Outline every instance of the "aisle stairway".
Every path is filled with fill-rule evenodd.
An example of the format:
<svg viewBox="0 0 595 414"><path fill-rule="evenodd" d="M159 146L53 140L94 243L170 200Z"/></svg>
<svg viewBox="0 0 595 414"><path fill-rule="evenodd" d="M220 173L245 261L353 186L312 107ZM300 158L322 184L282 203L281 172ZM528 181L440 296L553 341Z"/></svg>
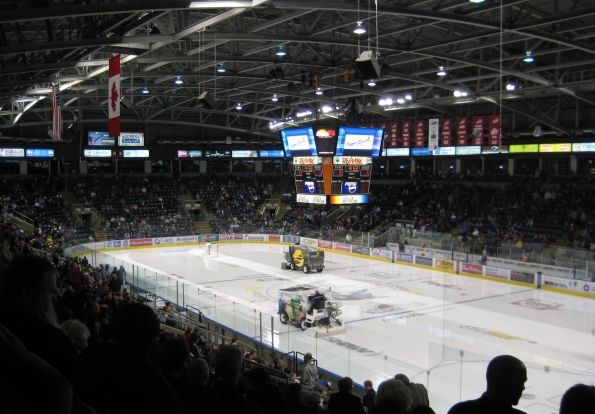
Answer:
<svg viewBox="0 0 595 414"><path fill-rule="evenodd" d="M206 216L202 215L201 220L193 220L193 229L195 233L200 234L205 234L212 233L213 229L210 223L216 220L216 214L212 212L207 212Z"/></svg>

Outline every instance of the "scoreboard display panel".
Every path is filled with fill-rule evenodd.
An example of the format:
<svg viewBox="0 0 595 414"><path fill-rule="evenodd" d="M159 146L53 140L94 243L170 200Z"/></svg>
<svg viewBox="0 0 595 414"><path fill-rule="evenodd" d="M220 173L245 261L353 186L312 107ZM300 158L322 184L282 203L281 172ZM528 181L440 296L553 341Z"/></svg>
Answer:
<svg viewBox="0 0 595 414"><path fill-rule="evenodd" d="M367 197L341 197L345 196L368 195L370 188L370 183L372 168L372 157L354 157L333 157L333 165L331 187L331 196L339 196L337 197L331 197L331 202L334 200L341 204L340 200L351 200L350 203L361 203L363 199L367 200Z"/></svg>
<svg viewBox="0 0 595 414"><path fill-rule="evenodd" d="M323 176L322 161L320 157L295 157L293 160L296 191L297 194L325 194Z"/></svg>

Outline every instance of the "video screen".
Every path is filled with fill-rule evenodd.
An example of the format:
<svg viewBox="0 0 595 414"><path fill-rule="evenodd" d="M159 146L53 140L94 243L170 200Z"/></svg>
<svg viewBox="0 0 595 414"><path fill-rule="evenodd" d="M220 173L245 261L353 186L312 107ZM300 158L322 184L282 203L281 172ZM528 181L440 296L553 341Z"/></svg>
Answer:
<svg viewBox="0 0 595 414"><path fill-rule="evenodd" d="M270 149L272 150L259 150L259 157L262 158L284 158L285 156L284 151L282 150L274 150Z"/></svg>
<svg viewBox="0 0 595 414"><path fill-rule="evenodd" d="M330 128L320 128L316 130L315 136L316 148L319 155L333 155L335 150L336 145L337 133L336 129Z"/></svg>
<svg viewBox="0 0 595 414"><path fill-rule="evenodd" d="M40 148L33 148L29 149L26 149L26 156L29 158L53 158L54 156L54 149Z"/></svg>
<svg viewBox="0 0 595 414"><path fill-rule="evenodd" d="M115 146L115 139L109 136L108 132L104 131L88 131L88 146Z"/></svg>
<svg viewBox="0 0 595 414"><path fill-rule="evenodd" d="M118 138L118 146L144 146L144 133L140 132L122 132Z"/></svg>
<svg viewBox="0 0 595 414"><path fill-rule="evenodd" d="M281 134L286 157L313 156L319 155L316 148L313 128L310 127L306 128L286 129L281 131Z"/></svg>
<svg viewBox="0 0 595 414"><path fill-rule="evenodd" d="M335 154L337 156L365 156L378 157L380 156L382 140L385 131L381 128L366 128L340 127L338 132L337 143Z"/></svg>

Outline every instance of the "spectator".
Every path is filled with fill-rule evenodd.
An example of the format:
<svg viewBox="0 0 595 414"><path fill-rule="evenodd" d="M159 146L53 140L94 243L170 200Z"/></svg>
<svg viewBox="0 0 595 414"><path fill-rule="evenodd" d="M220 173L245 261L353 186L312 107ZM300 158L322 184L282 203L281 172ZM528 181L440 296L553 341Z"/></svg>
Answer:
<svg viewBox="0 0 595 414"><path fill-rule="evenodd" d="M211 390L212 391L208 401L205 405L204 412L211 413L230 414L234 413L251 414L262 414L259 406L248 400L244 397L244 391L240 385L240 381L242 370L243 355L239 347L228 345L223 345L217 352L215 359L215 374L216 378Z"/></svg>
<svg viewBox="0 0 595 414"><path fill-rule="evenodd" d="M80 387L85 398L99 413L126 414L133 412L144 412L170 414L187 413L187 408L158 368L152 357L156 345L159 332L159 322L153 310L147 306L135 303L126 303L116 309L109 324L108 329L112 341L93 344L82 353Z"/></svg>
<svg viewBox="0 0 595 414"><path fill-rule="evenodd" d="M412 396L412 404L411 409L420 406L430 406L429 401L428 392L426 388L423 384L415 383L411 382L407 376L403 374L396 374L394 378L401 381L410 389Z"/></svg>
<svg viewBox="0 0 595 414"><path fill-rule="evenodd" d="M54 265L44 258L30 255L17 257L9 264L0 277L0 322L18 338L26 348L57 369L68 379L73 379L77 366L77 359L76 352L71 342L61 330L57 327L58 323L53 301L60 295L57 285L58 272Z"/></svg>
<svg viewBox="0 0 595 414"><path fill-rule="evenodd" d="M301 380L301 384L311 387L315 386L318 380L318 374L317 369L313 362L313 358L311 353L306 353L304 357L304 367L302 371Z"/></svg>
<svg viewBox="0 0 595 414"><path fill-rule="evenodd" d="M560 406L559 414L595 414L595 387L593 386L582 384L576 384L568 389L563 395Z"/></svg>
<svg viewBox="0 0 595 414"><path fill-rule="evenodd" d="M512 407L517 405L524 389L524 384L527 379L527 373L525 365L518 359L509 355L500 355L491 360L488 365L486 373L487 385L487 390L479 399L461 402L454 405L448 412L448 414L502 414L506 413L517 414L526 414L522 411Z"/></svg>
<svg viewBox="0 0 595 414"><path fill-rule="evenodd" d="M373 414L374 403L375 401L376 391L374 390L372 381L366 380L364 383L365 393L362 398L362 404L367 410L367 414Z"/></svg>
<svg viewBox="0 0 595 414"><path fill-rule="evenodd" d="M59 326L62 330L71 341L74 347L79 354L88 346L88 341L91 335L89 330L85 324L76 319L68 319Z"/></svg>
<svg viewBox="0 0 595 414"><path fill-rule="evenodd" d="M401 381L393 378L382 382L379 386L376 394L374 410L374 414L407 414L412 402L411 392L407 386Z"/></svg>
<svg viewBox="0 0 595 414"><path fill-rule="evenodd" d="M0 382L0 411L8 413L29 413L68 414L73 411L73 392L70 383L59 371L30 351L5 327L0 324Z"/></svg>
<svg viewBox="0 0 595 414"><path fill-rule="evenodd" d="M350 377L344 377L338 381L338 392L331 395L329 399L328 408L328 414L363 414L365 413L361 402L359 398L352 394L353 382Z"/></svg>

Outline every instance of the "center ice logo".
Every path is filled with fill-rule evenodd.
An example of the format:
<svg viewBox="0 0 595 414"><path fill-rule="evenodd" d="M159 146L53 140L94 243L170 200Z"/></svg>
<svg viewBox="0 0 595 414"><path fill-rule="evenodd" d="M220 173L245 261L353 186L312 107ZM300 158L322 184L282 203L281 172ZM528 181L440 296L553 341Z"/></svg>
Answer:
<svg viewBox="0 0 595 414"><path fill-rule="evenodd" d="M357 182L344 182L343 186L344 188L344 193L346 193L353 194L357 192Z"/></svg>

